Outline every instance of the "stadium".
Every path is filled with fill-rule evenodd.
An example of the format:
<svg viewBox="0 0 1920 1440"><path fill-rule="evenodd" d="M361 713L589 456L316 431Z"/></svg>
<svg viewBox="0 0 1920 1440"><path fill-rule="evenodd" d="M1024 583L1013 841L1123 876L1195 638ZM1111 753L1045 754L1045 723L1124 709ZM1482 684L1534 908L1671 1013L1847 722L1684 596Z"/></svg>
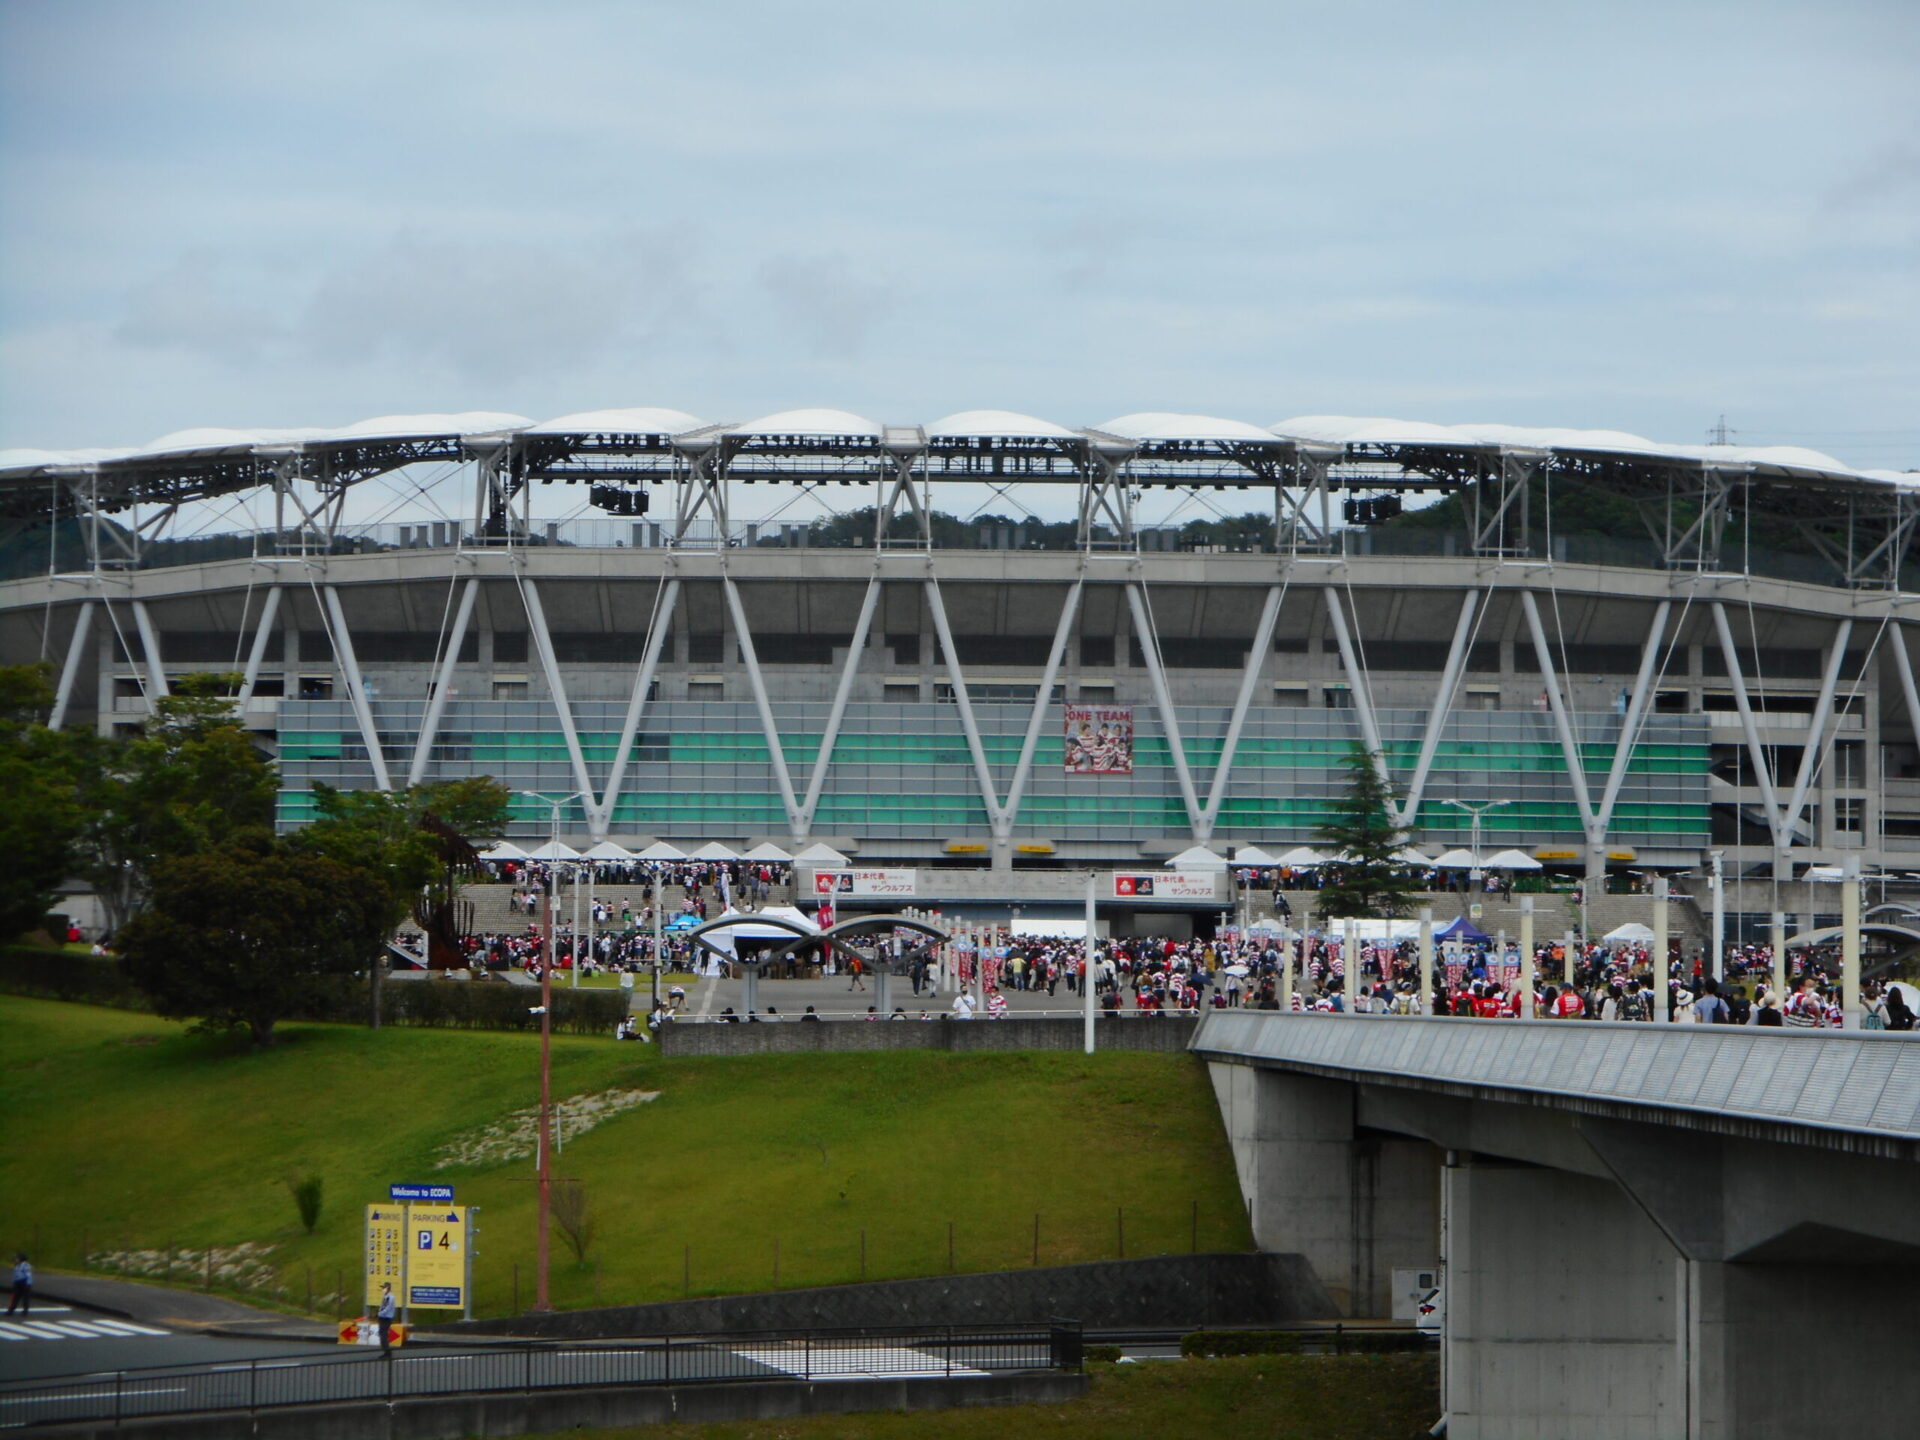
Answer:
<svg viewBox="0 0 1920 1440"><path fill-rule="evenodd" d="M1355 745L1376 756L1427 853L1479 839L1577 872L1695 866L1720 850L1732 872L1786 878L1849 856L1895 871L1920 864L1920 712L1906 632L1920 473L1855 470L1807 449L1663 445L1622 433L1302 416L1269 427L1182 413L1133 414L1081 429L993 410L898 426L822 409L717 425L671 410L629 408L536 422L494 413L388 417L336 430L186 431L138 449L0 452L0 663L52 662L58 726L133 727L184 672L238 671L244 722L280 764L282 826L306 820L315 782L352 789L493 774L522 795L513 834L588 842L827 843L860 863L1016 869L1155 864L1192 846L1277 850L1312 841Z"/></svg>

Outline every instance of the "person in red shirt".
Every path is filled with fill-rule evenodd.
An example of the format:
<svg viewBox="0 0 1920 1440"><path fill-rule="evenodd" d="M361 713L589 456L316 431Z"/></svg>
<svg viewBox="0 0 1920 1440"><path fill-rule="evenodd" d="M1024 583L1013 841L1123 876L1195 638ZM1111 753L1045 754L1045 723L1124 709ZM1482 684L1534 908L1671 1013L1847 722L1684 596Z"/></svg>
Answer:
<svg viewBox="0 0 1920 1440"><path fill-rule="evenodd" d="M1476 1018L1499 1018L1502 1013L1503 1006L1499 997L1490 986L1482 985L1473 1000L1473 1012Z"/></svg>
<svg viewBox="0 0 1920 1440"><path fill-rule="evenodd" d="M1585 1003L1577 989L1570 985L1563 988L1553 1002L1550 1012L1554 1018L1579 1018L1584 1014Z"/></svg>

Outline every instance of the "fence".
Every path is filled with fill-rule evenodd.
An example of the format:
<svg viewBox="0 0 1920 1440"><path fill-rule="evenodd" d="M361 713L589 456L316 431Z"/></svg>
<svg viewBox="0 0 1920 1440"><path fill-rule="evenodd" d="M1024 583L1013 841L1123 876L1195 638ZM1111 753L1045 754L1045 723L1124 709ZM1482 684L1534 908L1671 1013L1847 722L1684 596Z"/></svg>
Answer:
<svg viewBox="0 0 1920 1440"><path fill-rule="evenodd" d="M176 1366L102 1372L59 1381L0 1382L0 1426L27 1426L108 1421L116 1424L141 1418L422 1397L566 1390L586 1387L882 1379L951 1379L1040 1370L1079 1373L1084 1361L1084 1335L1077 1321L1012 1326L968 1325L736 1335L725 1338L670 1337L606 1346L492 1345L469 1351L434 1345L431 1353L343 1348L339 1355L293 1361L282 1357L219 1365Z"/></svg>

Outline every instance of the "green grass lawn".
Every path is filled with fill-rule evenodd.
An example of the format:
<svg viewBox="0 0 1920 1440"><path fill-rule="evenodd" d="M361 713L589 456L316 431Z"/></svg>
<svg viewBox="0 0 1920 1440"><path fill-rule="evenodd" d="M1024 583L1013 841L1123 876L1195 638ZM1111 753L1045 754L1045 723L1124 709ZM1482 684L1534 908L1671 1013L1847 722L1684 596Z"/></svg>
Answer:
<svg viewBox="0 0 1920 1440"><path fill-rule="evenodd" d="M864 1230L869 1279L945 1272L951 1222L955 1268L972 1272L1030 1264L1037 1214L1042 1264L1113 1257L1122 1208L1128 1256L1188 1250L1196 1205L1200 1249L1241 1249L1250 1244L1226 1142L1203 1069L1187 1056L1138 1054L832 1054L662 1061L653 1047L589 1038L554 1038L555 1098L619 1087L662 1092L565 1146L554 1169L585 1184L600 1230L584 1266L554 1237L554 1303L620 1303L680 1297L685 1267L694 1295L771 1288L777 1242L782 1287L857 1280ZM48 1269L74 1264L82 1249L267 1244L290 1303L304 1303L307 1271L323 1296L343 1273L350 1292L360 1256L362 1209L393 1181L452 1181L462 1203L481 1205L476 1287L479 1314L508 1313L518 1265L520 1304L531 1301L535 1200L530 1161L434 1172L430 1160L442 1145L536 1101L538 1039L486 1032L290 1024L276 1047L261 1053L142 1014L0 995L0 1111L8 1118L0 1158L0 1244L30 1247ZM283 1179L307 1173L325 1178L325 1209L315 1235L303 1233Z"/></svg>
<svg viewBox="0 0 1920 1440"><path fill-rule="evenodd" d="M1007 1436L1047 1436L1059 1440L1321 1440L1420 1440L1439 1415L1437 1361L1429 1355L1325 1357L1269 1356L1095 1367L1091 1392L1078 1400L1059 1405L834 1415L701 1425L681 1424L565 1432L585 1440L1000 1440Z"/></svg>

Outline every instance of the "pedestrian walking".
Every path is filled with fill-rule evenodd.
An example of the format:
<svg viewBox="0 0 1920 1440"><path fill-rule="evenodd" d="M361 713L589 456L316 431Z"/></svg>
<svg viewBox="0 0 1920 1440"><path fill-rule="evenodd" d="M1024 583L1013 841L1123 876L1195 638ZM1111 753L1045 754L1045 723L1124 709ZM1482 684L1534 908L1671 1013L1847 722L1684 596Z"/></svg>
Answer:
<svg viewBox="0 0 1920 1440"><path fill-rule="evenodd" d="M18 1251L12 1273L11 1297L7 1313L13 1315L17 1306L21 1314L30 1314L34 1275L33 1268L26 1253Z"/></svg>
<svg viewBox="0 0 1920 1440"><path fill-rule="evenodd" d="M377 1321L380 1347L384 1355L390 1355L392 1329L396 1314L396 1304L390 1283L383 1283L381 1296L377 1311Z"/></svg>

